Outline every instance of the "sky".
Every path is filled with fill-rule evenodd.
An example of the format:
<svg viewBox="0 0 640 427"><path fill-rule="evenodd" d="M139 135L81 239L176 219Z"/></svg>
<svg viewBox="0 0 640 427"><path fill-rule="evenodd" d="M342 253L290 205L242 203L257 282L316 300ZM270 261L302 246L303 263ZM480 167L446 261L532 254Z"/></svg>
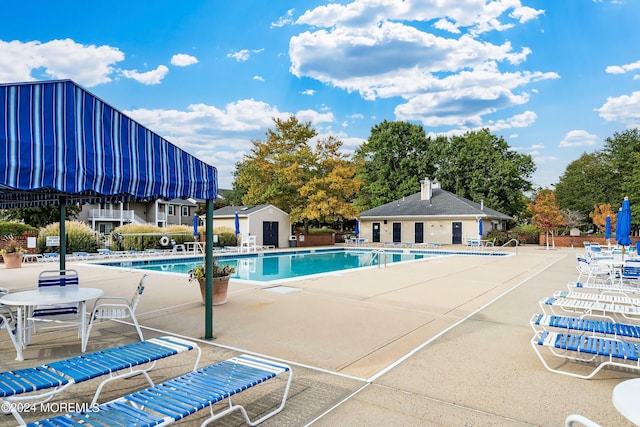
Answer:
<svg viewBox="0 0 640 427"><path fill-rule="evenodd" d="M274 118L288 119L293 114L302 122L310 122L320 137L337 136L348 155L368 138L372 127L384 121L407 121L423 126L428 136L455 135L487 127L519 153L531 155L536 164L533 185L546 188L556 184L570 162L602 148L607 137L640 125L640 0L304 0L230 0L149 0L125 1L35 0L27 2L0 0L0 83L70 78L109 104L219 170L219 188L231 188L235 166L252 149L252 140L264 141L267 129L274 129Z"/></svg>

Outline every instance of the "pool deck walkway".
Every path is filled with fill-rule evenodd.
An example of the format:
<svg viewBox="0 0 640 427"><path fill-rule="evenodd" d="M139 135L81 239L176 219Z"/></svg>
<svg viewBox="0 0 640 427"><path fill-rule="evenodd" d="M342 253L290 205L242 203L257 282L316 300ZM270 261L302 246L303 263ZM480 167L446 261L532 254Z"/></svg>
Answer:
<svg viewBox="0 0 640 427"><path fill-rule="evenodd" d="M454 256L347 272L287 282L281 285L259 286L231 281L228 303L214 308L214 340L200 340L205 333L204 314L198 287L183 275L152 273L137 313L146 338L172 334L199 340L205 365L243 353L259 354L290 363L295 373L289 398L283 411L261 425L270 426L333 426L337 425L416 426L561 426L568 414L579 413L604 426L631 426L614 408L610 399L615 384L638 375L617 370L605 370L589 381L547 372L529 345L533 333L528 320L539 311L538 301L577 277L575 254L582 250L569 248L544 249L535 245L505 249L512 257ZM75 331L38 332L24 352L25 361L18 363L5 331L0 332L0 369L5 370L38 365L46 361L77 355L81 347ZM103 288L108 295L131 296L143 271L107 268L74 261L66 267L78 269L82 286ZM136 341L137 335L133 326L109 321L93 329L87 352ZM0 286L15 291L34 287L40 270L57 268L55 264L28 263L19 269L0 269ZM187 372L192 359L183 355L160 362L151 377L159 381ZM250 412L273 405L275 393L254 390L238 395L238 402L247 401ZM103 393L102 402L146 386L142 379L135 378L111 385ZM88 390L96 387L89 382L68 389L54 398L60 402L86 402ZM217 425L244 425L239 413L221 419ZM192 425L208 416L205 410L183 421L182 425ZM31 411L23 415L27 422L53 414ZM15 424L10 416L0 415L0 426ZM583 369L575 363L566 363L564 368Z"/></svg>

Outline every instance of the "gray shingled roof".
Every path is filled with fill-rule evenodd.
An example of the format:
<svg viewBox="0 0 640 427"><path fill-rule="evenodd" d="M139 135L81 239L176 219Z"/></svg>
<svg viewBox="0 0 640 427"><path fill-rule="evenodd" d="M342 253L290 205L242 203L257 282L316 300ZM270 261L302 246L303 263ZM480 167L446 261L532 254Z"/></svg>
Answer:
<svg viewBox="0 0 640 427"><path fill-rule="evenodd" d="M222 218L223 217L234 217L237 210L239 217L244 217L250 214L261 210L272 205L262 204L263 205L241 206L226 206L213 211L214 217Z"/></svg>
<svg viewBox="0 0 640 427"><path fill-rule="evenodd" d="M421 200L421 193L419 192L403 198L372 209L361 212L360 217L364 219L374 217L378 218L385 217L395 217L410 216L414 217L435 216L445 217L456 216L477 216L490 217L503 220L512 220L512 217L489 208L485 205L481 210L481 205L442 189L436 188L432 190L432 196L430 200Z"/></svg>

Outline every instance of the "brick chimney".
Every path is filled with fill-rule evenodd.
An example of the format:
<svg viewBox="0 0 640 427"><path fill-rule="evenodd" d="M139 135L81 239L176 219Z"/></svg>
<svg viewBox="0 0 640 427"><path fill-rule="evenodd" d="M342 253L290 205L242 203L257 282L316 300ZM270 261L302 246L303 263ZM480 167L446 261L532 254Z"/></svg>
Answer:
<svg viewBox="0 0 640 427"><path fill-rule="evenodd" d="M432 196L432 194L433 184L429 178L425 178L421 183L421 200L430 200Z"/></svg>

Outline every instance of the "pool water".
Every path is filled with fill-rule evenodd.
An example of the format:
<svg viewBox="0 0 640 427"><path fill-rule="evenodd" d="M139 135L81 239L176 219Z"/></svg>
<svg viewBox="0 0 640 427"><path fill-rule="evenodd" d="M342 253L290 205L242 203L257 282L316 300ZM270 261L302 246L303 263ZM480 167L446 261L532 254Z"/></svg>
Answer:
<svg viewBox="0 0 640 427"><path fill-rule="evenodd" d="M318 250L316 251L301 251L282 253L262 253L247 255L239 254L216 256L217 264L225 264L233 266L236 271L230 278L261 282L297 278L310 275L334 272L358 268L376 266L380 260L384 263L391 263L412 261L440 256L443 254L417 253L395 253L387 252L380 254L364 250ZM190 270L203 263L203 257L198 258L133 261L103 264L114 266L147 270L187 274Z"/></svg>

